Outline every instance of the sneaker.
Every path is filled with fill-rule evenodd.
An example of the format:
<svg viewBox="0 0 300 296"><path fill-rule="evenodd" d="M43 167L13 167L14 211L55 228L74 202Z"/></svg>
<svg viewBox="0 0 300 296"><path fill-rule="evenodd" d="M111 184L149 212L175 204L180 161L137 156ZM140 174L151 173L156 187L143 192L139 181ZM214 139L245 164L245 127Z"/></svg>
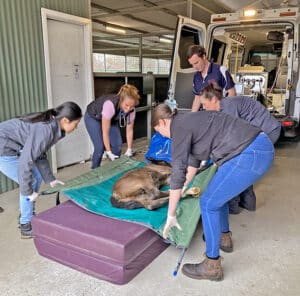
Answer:
<svg viewBox="0 0 300 296"><path fill-rule="evenodd" d="M21 214L20 212L17 218L17 223L19 229L20 227L20 222ZM34 210L33 212L33 216L37 215L36 214Z"/></svg>
<svg viewBox="0 0 300 296"><path fill-rule="evenodd" d="M20 226L21 238L24 239L30 238L34 237L32 235L32 229L31 222L29 222L25 224L21 224Z"/></svg>

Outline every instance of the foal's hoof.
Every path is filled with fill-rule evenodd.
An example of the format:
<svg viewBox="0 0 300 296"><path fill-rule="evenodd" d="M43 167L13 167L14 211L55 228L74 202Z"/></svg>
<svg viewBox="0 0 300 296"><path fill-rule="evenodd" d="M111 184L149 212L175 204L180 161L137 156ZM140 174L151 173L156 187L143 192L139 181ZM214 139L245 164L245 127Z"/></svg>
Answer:
<svg viewBox="0 0 300 296"><path fill-rule="evenodd" d="M187 195L190 195L194 197L198 197L199 196L201 191L199 187L192 187L188 189L185 191L186 196Z"/></svg>

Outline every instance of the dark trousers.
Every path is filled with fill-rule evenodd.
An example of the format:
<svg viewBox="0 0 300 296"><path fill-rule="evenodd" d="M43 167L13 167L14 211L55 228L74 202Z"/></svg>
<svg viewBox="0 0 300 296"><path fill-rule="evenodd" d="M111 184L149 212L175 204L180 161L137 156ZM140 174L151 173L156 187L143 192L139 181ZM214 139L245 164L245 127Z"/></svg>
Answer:
<svg viewBox="0 0 300 296"><path fill-rule="evenodd" d="M255 193L253 189L253 185L252 185L247 188L247 189L231 200L229 202L229 212L233 214L239 213L240 209L238 208L240 207L244 208L250 211L255 211L256 209L256 197Z"/></svg>
<svg viewBox="0 0 300 296"><path fill-rule="evenodd" d="M84 116L84 120L86 128L94 146L94 150L92 158L92 169L99 167L101 163L103 153L105 149L103 141L101 121L95 119L88 115L87 111ZM120 156L121 154L122 143L122 139L120 130L119 126L115 125L111 125L110 130L110 135L109 133L110 140L111 150L113 154Z"/></svg>

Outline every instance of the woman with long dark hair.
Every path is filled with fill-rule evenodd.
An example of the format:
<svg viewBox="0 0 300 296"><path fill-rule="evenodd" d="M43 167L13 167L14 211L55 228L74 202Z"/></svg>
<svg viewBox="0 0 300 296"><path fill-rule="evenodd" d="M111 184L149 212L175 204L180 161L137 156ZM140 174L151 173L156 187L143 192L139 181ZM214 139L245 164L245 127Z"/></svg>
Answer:
<svg viewBox="0 0 300 296"><path fill-rule="evenodd" d="M67 134L76 129L82 116L82 112L79 106L73 102L66 102L57 107L41 112L33 113L8 120L0 123L0 171L9 178L19 184L20 190L20 222L21 238L28 238L32 237L31 219L33 214L34 201L37 197L42 179L45 183L49 183L52 187L63 183L54 177L49 164L46 153L50 148Z"/></svg>

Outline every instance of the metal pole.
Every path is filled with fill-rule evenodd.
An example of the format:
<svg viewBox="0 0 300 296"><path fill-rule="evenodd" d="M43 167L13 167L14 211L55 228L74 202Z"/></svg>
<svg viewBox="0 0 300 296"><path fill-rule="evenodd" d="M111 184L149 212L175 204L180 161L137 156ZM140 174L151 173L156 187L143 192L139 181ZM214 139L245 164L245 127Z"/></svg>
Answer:
<svg viewBox="0 0 300 296"><path fill-rule="evenodd" d="M188 0L187 3L187 16L190 18L192 18L192 9L193 1L192 0Z"/></svg>
<svg viewBox="0 0 300 296"><path fill-rule="evenodd" d="M150 106L150 108L147 112L147 138L150 139L151 139L151 114L152 98L152 94L147 94L147 106Z"/></svg>
<svg viewBox="0 0 300 296"><path fill-rule="evenodd" d="M140 36L139 39L139 72L142 73L142 65L143 67L142 58L142 36Z"/></svg>
<svg viewBox="0 0 300 296"><path fill-rule="evenodd" d="M238 59L239 52L238 47L238 42L236 45L236 49L235 64L235 68L234 73L236 74L237 73Z"/></svg>

